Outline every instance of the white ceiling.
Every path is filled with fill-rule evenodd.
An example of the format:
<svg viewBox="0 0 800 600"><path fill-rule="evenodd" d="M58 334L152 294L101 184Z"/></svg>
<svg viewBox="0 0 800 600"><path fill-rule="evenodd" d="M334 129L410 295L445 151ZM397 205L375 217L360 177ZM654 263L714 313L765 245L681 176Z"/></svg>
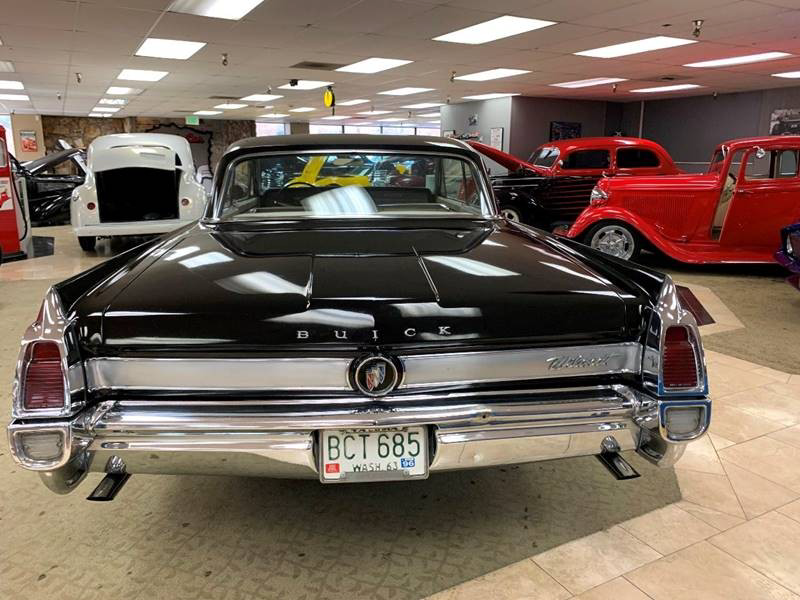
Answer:
<svg viewBox="0 0 800 600"><path fill-rule="evenodd" d="M239 22L166 12L172 0L4 0L0 2L0 60L13 61L17 73L0 73L0 79L21 79L32 102L0 101L0 110L45 114L87 115L110 85L146 88L115 116L181 116L225 102L209 96L241 97L266 91L268 85L283 96L269 111L255 106L225 112L217 118L254 118L265 112L286 112L291 106L314 106L318 112L296 114L296 119L317 121L331 111L322 108L322 90L306 91L276 90L291 77L334 81L338 101L368 97L375 109L396 110L395 117L408 115L400 106L422 102L460 102L462 96L492 92L514 92L526 95L604 99L625 101L643 98L626 90L662 84L661 77L675 77L675 83L696 83L706 87L669 95L690 95L800 85L800 81L770 77L770 73L800 70L800 0L410 0L266 0ZM505 14L557 21L557 25L481 45L466 45L431 41L433 37ZM699 43L612 60L574 56L573 52L659 35L691 38L692 19L705 19ZM288 68L301 60L347 64L373 56L414 60L408 65L371 75ZM189 60L153 59L133 56L146 36L208 42ZM722 69L696 69L679 66L690 62L767 51L785 51L799 57ZM450 81L451 71L463 74L499 67L528 69L530 74L486 82ZM547 84L593 77L628 77L613 94L609 86L564 90ZM125 82L114 79L122 68L163 70L171 73L159 82ZM402 97L380 96L376 92L403 86L430 87L434 92ZM353 115L369 106L339 107L337 114ZM221 53L229 54L229 66L221 65ZM76 83L76 72L82 73L82 83Z"/></svg>

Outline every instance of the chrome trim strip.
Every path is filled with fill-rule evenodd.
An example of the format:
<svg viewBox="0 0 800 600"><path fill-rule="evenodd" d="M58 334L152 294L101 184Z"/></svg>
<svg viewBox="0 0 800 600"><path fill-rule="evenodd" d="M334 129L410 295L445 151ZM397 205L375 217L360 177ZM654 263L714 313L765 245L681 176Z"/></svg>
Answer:
<svg viewBox="0 0 800 600"><path fill-rule="evenodd" d="M516 381L585 375L602 375L616 373L638 373L641 360L641 346L634 342L616 344L537 349L487 351L401 357L406 373L404 382L399 389L419 388L445 384L468 384L504 381Z"/></svg>
<svg viewBox="0 0 800 600"><path fill-rule="evenodd" d="M90 391L106 390L259 391L352 391L347 374L353 359L333 357L325 358L205 359L150 358L94 358L86 361L87 384ZM397 389L414 389L434 386L532 380L587 375L637 373L641 363L641 346L634 342L615 344L538 349L480 351L398 357L404 366L404 380Z"/></svg>

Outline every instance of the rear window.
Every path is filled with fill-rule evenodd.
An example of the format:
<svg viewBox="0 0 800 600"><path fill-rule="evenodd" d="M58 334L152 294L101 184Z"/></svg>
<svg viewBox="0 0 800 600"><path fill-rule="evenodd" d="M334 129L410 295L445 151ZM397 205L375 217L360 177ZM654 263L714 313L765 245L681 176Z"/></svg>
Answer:
<svg viewBox="0 0 800 600"><path fill-rule="evenodd" d="M644 148L621 148L617 150L617 168L639 168L658 167L660 163L658 156L652 151Z"/></svg>
<svg viewBox="0 0 800 600"><path fill-rule="evenodd" d="M594 150L577 150L567 155L562 164L562 169L602 169L610 167L610 151L603 149L596 149Z"/></svg>

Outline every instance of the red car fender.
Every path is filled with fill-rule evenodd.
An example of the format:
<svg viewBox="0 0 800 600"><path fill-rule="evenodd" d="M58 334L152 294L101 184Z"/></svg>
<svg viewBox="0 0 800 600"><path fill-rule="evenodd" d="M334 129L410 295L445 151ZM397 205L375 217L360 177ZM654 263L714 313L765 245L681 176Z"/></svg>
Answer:
<svg viewBox="0 0 800 600"><path fill-rule="evenodd" d="M660 251L678 261L689 263L700 263L709 262L696 254L682 249L679 245L663 237L653 225L630 211L614 206L604 206L594 207L590 206L582 212L567 232L565 236L575 239L579 239L594 225L603 221L615 221L628 224Z"/></svg>

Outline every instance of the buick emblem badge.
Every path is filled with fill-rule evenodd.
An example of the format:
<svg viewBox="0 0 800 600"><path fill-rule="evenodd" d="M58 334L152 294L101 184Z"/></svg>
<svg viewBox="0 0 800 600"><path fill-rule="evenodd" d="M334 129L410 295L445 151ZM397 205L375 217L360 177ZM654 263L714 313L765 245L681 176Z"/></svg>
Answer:
<svg viewBox="0 0 800 600"><path fill-rule="evenodd" d="M371 355L354 360L352 366L352 384L359 391L367 396L376 397L383 396L393 391L400 381L400 373L395 363L387 357L379 355Z"/></svg>

